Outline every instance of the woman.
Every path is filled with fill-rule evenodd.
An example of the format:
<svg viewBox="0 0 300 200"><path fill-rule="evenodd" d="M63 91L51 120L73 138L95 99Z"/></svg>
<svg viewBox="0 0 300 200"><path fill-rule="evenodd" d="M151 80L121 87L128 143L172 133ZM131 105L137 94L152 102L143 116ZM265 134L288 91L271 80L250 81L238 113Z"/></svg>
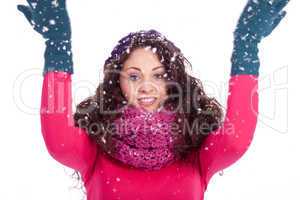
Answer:
<svg viewBox="0 0 300 200"><path fill-rule="evenodd" d="M83 180L88 200L111 199L202 199L210 179L217 172L236 162L247 150L252 140L257 122L258 104L257 88L259 72L258 45L262 39L270 34L286 14L282 9L287 5L288 0L249 0L243 11L234 32L234 48L231 59L232 63L229 82L229 93L225 120L222 121L223 113L219 103L213 98L209 98L204 92L200 81L187 73L188 62L184 57L179 48L155 30L133 32L121 39L104 64L104 80L98 87L95 94L79 104L73 117L71 94L71 79L73 72L70 23L64 0L44 1L27 0L30 6L19 5L18 9L22 11L35 30L41 34L46 40L45 60L41 107L40 111L42 132L48 151L55 160L79 172Z"/></svg>

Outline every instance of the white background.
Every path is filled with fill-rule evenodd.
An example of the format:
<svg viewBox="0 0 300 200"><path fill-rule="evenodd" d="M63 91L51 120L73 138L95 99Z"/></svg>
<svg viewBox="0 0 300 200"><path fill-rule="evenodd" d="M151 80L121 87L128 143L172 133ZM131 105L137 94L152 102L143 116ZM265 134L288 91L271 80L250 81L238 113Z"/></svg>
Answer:
<svg viewBox="0 0 300 200"><path fill-rule="evenodd" d="M133 31L153 28L159 31L179 47L192 64L194 74L202 80L207 92L218 99L226 107L226 94L230 68L230 58L232 50L233 30L246 1L229 0L225 1L215 0L180 0L165 1L159 0L111 0L107 1L95 0L76 1L68 0L67 3L72 25L74 62L73 89L74 105L93 93L102 77L103 63L119 39ZM300 83L299 56L300 34L299 27L300 13L299 15L300 2L295 0L285 8L288 13L286 17L272 34L261 43L260 48L261 67L260 72L259 110L260 114L253 142L245 155L230 167L224 170L223 176L217 174L212 178L205 196L206 200L241 200L266 199L279 200L286 199L293 200L300 199L299 189L300 183L299 144L300 140L299 123L299 87ZM1 32L0 42L1 68L1 123L0 146L0 199L7 200L29 199L34 200L49 200L58 199L79 200L81 192L69 189L76 181L68 176L73 172L52 159L46 150L40 130L39 111L41 92L44 45L43 38L32 29L21 13L17 11L16 4L27 3L22 0L16 1L3 1L0 8Z"/></svg>

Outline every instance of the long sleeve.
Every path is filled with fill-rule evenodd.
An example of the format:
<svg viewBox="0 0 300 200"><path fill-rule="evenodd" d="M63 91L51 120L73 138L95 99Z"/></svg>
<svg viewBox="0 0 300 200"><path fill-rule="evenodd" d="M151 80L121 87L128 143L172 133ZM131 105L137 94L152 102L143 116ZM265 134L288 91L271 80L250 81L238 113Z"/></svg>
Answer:
<svg viewBox="0 0 300 200"><path fill-rule="evenodd" d="M258 108L258 76L243 74L230 76L225 120L220 128L206 137L199 151L200 167L201 167L202 177L206 188L211 177L217 172L229 166L238 160L247 150L250 145L253 138L257 122Z"/></svg>
<svg viewBox="0 0 300 200"><path fill-rule="evenodd" d="M43 81L41 103L40 113L41 125L41 129L45 144L50 155L56 160L62 164L79 171L85 175L96 159L97 151L97 145L88 136L83 129L74 126L72 114L72 109L71 74L62 71L54 72L52 71L45 74Z"/></svg>

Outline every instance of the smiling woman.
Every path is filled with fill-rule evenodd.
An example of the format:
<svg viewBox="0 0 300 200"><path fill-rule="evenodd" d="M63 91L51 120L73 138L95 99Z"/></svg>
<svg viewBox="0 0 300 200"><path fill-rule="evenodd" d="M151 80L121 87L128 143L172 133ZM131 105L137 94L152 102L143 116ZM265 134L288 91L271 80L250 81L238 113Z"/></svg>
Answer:
<svg viewBox="0 0 300 200"><path fill-rule="evenodd" d="M122 71L121 70L120 85L123 94L126 98L129 103L147 110L151 112L160 108L163 104L163 103L167 98L166 84L167 80L164 78L165 70L163 65L162 67L157 55L147 48L138 48L132 52L128 59L124 63ZM132 66L138 66L136 67L130 67Z"/></svg>
<svg viewBox="0 0 300 200"><path fill-rule="evenodd" d="M121 39L104 64L104 80L97 88L94 95L86 99L77 106L74 116L72 110L72 81L73 67L71 47L71 28L64 0L50 1L27 0L30 6L18 6L35 30L46 39L45 64L40 113L42 134L49 154L56 160L80 173L86 189L88 200L132 199L197 200L204 200L204 193L211 178L217 172L233 164L246 152L253 138L257 122L258 104L258 70L260 65L258 57L258 44L262 38L270 34L286 14L280 10L287 4L288 0L260 1L249 0L241 16L234 34L234 50L232 54L232 63L226 114L223 122L223 111L220 104L214 98L210 98L205 94L200 80L186 72L191 66L178 47L157 31L153 29L133 32Z"/></svg>
<svg viewBox="0 0 300 200"><path fill-rule="evenodd" d="M143 30L130 33L119 41L117 45L113 50L110 57L105 61L104 68L104 76L103 83L100 83L94 96L88 98L78 105L74 118L76 126L86 129L90 136L95 139L106 152L112 152L115 146L111 144L111 131L107 130L110 125L118 118L122 116L121 109L129 105L132 105L137 108L152 113L171 110L176 113L176 126L182 141L178 143L173 152L181 159L185 159L189 152L197 150L200 144L209 132L216 130L219 126L223 116L223 112L220 105L214 98L210 98L205 94L200 80L187 74L187 69L192 67L188 61L183 55L180 49L159 32L152 29L147 31ZM192 131L197 134L188 134ZM193 91L188 94L187 91Z"/></svg>

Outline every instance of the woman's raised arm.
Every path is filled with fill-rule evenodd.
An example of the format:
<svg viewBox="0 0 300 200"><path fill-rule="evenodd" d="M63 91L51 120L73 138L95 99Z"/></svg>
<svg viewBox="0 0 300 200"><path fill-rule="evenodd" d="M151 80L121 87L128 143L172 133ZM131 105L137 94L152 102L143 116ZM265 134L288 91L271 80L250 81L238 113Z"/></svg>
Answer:
<svg viewBox="0 0 300 200"><path fill-rule="evenodd" d="M232 64L229 82L229 86L225 119L222 125L219 129L207 136L199 151L200 164L203 181L206 187L211 177L217 172L229 166L238 160L247 150L253 138L257 122L258 108L258 84L259 68L260 64L258 56L258 44L263 38L269 35L285 16L286 12L281 10L287 5L288 0L249 0L242 13L238 22L237 27L234 33L234 48L231 59Z"/></svg>
<svg viewBox="0 0 300 200"><path fill-rule="evenodd" d="M258 109L258 81L257 76L241 74L242 75L234 75L230 77L229 84L229 94L227 100L227 108L224 122L219 129L207 136L201 147L199 152L202 177L205 182L205 185L207 185L211 177L217 172L229 166L238 160L247 150L252 140L255 130L257 121Z"/></svg>
<svg viewBox="0 0 300 200"><path fill-rule="evenodd" d="M62 164L79 171L85 176L88 175L89 170L96 158L97 150L97 146L88 136L83 129L78 128L74 126L72 108L72 100L71 79L73 72L73 67L71 45L71 31L70 22L66 8L65 0L56 0L52 1L46 0L26 0L30 6L18 5L18 8L25 16L34 29L46 39L46 49L44 54L45 62L43 73L43 81L40 113L41 125L41 129L46 146L48 151L53 158Z"/></svg>

